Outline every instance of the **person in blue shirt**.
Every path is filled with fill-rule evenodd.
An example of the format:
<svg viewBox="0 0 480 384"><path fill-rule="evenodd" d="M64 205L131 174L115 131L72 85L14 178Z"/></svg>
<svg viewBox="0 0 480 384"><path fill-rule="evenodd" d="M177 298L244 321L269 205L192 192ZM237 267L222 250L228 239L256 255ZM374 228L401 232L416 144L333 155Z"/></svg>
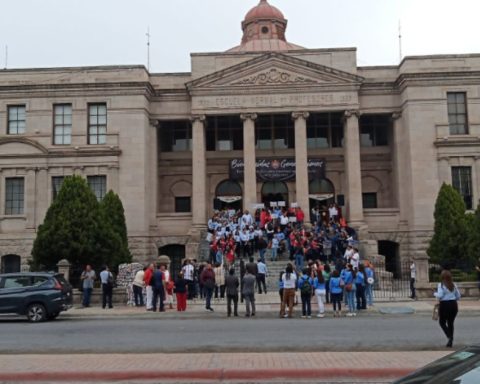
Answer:
<svg viewBox="0 0 480 384"><path fill-rule="evenodd" d="M341 317L342 313L342 309L341 305L343 296L343 289L341 286L341 280L340 275L338 270L334 270L330 278L329 284L329 288L331 297L331 301L333 305L334 317Z"/></svg>
<svg viewBox="0 0 480 384"><path fill-rule="evenodd" d="M437 287L437 291L433 294L439 300L439 324L446 336L448 340L446 347L450 349L453 345L454 331L454 322L458 312L458 304L457 302L461 296L457 287L453 282L451 271L443 270L440 276L440 282Z"/></svg>
<svg viewBox="0 0 480 384"><path fill-rule="evenodd" d="M311 299L313 291L314 283L313 279L310 276L310 269L305 267L302 271L302 275L298 281L298 287L301 293L302 309L302 318L311 318Z"/></svg>
<svg viewBox="0 0 480 384"><path fill-rule="evenodd" d="M356 288L356 292L357 310L365 310L366 308L366 296L365 292L366 286L366 276L365 267L362 263L361 265L360 263L358 272L356 273L355 282Z"/></svg>
<svg viewBox="0 0 480 384"><path fill-rule="evenodd" d="M354 281L356 277L355 272L353 269L351 264L347 264L346 268L342 271L345 288L345 294L348 307L349 311L346 316L348 317L352 317L356 316L355 291L355 286Z"/></svg>
<svg viewBox="0 0 480 384"><path fill-rule="evenodd" d="M374 278L374 273L373 266L367 261L365 261L366 286L365 293L368 307L372 307L373 305L373 287L375 279Z"/></svg>

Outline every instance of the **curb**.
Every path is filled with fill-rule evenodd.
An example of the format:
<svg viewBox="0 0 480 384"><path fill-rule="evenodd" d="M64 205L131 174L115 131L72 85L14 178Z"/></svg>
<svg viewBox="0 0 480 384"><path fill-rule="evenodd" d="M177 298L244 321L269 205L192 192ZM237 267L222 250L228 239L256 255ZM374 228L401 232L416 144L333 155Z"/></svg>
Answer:
<svg viewBox="0 0 480 384"><path fill-rule="evenodd" d="M380 378L391 379L402 377L414 372L415 368L386 368L380 369L370 368L350 369L328 368L326 369L265 369L251 370L219 369L188 371L136 371L114 372L44 372L12 373L4 372L0 373L0 381L17 382L27 381L32 382L54 382L77 381L87 382L141 380L180 380L184 381L203 380L213 381L234 380L262 380L283 379L287 380L330 379L359 379L376 379Z"/></svg>

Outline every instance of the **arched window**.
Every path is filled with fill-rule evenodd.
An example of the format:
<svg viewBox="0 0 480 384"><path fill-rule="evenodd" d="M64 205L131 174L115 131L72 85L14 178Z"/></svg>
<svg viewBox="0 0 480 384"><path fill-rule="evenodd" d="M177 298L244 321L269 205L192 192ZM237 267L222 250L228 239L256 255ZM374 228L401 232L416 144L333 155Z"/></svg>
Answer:
<svg viewBox="0 0 480 384"><path fill-rule="evenodd" d="M217 185L216 192L216 197L231 196L242 196L242 189L240 185L235 181L228 180L224 180Z"/></svg>
<svg viewBox="0 0 480 384"><path fill-rule="evenodd" d="M310 182L309 187L309 193L312 194L333 194L335 193L335 189L333 184L330 180L326 179L315 179Z"/></svg>
<svg viewBox="0 0 480 384"><path fill-rule="evenodd" d="M288 206L288 186L283 182L276 181L272 182L265 182L262 187L261 194L262 192L262 201L266 207L270 206L270 202L275 202L284 201Z"/></svg>

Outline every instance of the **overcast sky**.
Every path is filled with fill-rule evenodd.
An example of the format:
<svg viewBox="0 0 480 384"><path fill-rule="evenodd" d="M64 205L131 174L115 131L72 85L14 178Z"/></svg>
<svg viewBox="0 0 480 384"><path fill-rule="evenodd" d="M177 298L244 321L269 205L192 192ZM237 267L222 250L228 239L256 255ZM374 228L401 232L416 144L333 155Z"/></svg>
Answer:
<svg viewBox="0 0 480 384"><path fill-rule="evenodd" d="M6 0L1 0L0 15L0 69L5 65L5 45L8 45L8 68L102 65L147 64L146 31L150 26L151 40L151 72L188 72L190 68L190 53L224 51L239 44L241 37L240 24L248 10L257 4L257 0ZM480 0L270 0L271 4L279 8L289 21L286 38L291 42L309 48L358 47L358 65L399 64L398 24L401 20L403 40L403 55L457 53L480 53L480 32L479 28Z"/></svg>

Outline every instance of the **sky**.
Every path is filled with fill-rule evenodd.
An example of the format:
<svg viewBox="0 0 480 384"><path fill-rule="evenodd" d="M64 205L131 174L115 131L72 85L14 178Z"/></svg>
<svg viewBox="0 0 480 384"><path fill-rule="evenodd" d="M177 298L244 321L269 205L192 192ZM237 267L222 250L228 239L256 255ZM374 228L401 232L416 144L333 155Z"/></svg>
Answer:
<svg viewBox="0 0 480 384"><path fill-rule="evenodd" d="M258 0L7 0L0 0L0 69L5 67L5 46L8 46L8 68L147 64L147 28L151 36L150 54L151 72L190 72L190 52L222 52L239 44L242 34L240 24L248 10L257 4ZM480 33L479 28L480 0L269 0L271 4L280 9L288 20L287 40L307 48L358 47L357 58L359 66L398 64L400 60L399 37L399 24L401 24L403 56L435 54L480 53Z"/></svg>

